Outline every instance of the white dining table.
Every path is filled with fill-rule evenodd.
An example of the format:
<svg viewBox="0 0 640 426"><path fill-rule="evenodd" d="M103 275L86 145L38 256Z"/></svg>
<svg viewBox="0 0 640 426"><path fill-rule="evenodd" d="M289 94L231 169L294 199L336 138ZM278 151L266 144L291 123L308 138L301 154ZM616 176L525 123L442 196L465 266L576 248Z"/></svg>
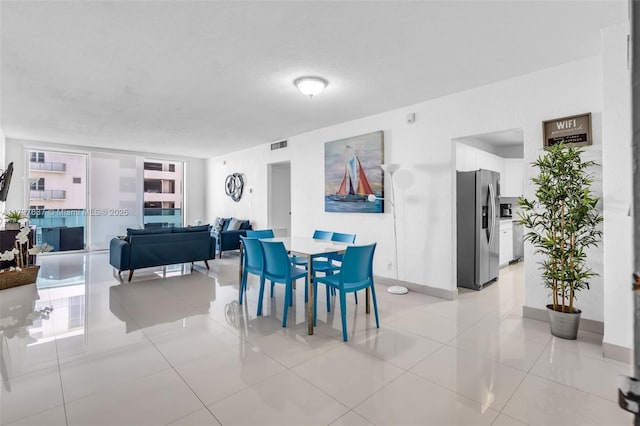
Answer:
<svg viewBox="0 0 640 426"><path fill-rule="evenodd" d="M279 241L284 243L285 247L289 253L299 256L306 256L308 266L307 270L308 274L307 280L308 290L308 315L307 319L308 325L308 334L313 335L313 315L314 297L316 297L312 280L313 278L313 258L330 254L337 254L344 253L347 247L354 244L314 239L310 237L278 237L261 239L261 241ZM240 262L239 283L242 283L243 261L243 250L241 246L240 255ZM369 313L370 309L369 296L369 292L367 289L366 296L366 312Z"/></svg>

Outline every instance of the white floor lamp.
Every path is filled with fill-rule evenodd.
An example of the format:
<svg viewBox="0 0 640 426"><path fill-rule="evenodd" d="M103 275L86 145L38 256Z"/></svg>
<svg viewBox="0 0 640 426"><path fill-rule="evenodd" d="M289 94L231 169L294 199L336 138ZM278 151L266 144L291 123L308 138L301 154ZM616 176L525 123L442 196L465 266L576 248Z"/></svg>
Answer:
<svg viewBox="0 0 640 426"><path fill-rule="evenodd" d="M394 185L393 176L400 168L400 164L382 164L381 167L383 171L389 174L391 183L391 200L386 200L390 202L392 209L392 213L394 225L394 267L395 271L396 285L388 287L387 292L394 294L404 294L408 293L408 289L406 287L398 285L399 280L398 273L398 252L397 229L397 225L395 204ZM377 199L373 194L369 196L370 201Z"/></svg>

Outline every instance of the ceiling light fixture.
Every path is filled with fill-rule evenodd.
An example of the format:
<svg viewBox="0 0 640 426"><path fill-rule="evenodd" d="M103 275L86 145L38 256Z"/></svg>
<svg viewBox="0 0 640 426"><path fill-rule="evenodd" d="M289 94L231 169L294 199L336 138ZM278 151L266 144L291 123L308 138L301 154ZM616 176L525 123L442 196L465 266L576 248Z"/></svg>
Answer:
<svg viewBox="0 0 640 426"><path fill-rule="evenodd" d="M326 87L329 84L327 80L320 77L310 76L303 76L305 77L300 77L294 80L294 84L300 91L302 93L312 98L312 97L317 95L321 93Z"/></svg>

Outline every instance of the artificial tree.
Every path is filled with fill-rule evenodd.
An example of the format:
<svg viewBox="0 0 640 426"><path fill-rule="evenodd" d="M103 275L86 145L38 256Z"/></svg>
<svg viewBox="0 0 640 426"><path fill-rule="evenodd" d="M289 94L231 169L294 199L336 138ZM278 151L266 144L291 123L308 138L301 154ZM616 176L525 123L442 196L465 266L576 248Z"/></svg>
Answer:
<svg viewBox="0 0 640 426"><path fill-rule="evenodd" d="M528 228L523 239L532 243L536 252L543 256L543 260L539 263L544 285L551 290L553 298L552 309L557 312L574 313L574 301L577 292L589 288L589 279L597 275L587 264L587 248L596 247L601 240L602 233L600 225L603 219L597 207L600 198L594 196L591 191L593 177L589 169L598 165L593 161L583 161L581 157L584 149L558 144L551 147L532 164L539 169L539 175L531 179L536 187L535 198L531 200L520 198L519 203L521 208L518 223Z"/></svg>

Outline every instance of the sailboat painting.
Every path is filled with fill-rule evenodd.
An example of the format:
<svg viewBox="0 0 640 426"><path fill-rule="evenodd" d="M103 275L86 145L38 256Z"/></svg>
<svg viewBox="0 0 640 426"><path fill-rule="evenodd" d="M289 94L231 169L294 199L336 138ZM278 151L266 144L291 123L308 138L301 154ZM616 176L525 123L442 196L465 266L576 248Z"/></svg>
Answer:
<svg viewBox="0 0 640 426"><path fill-rule="evenodd" d="M383 161L383 130L362 135L325 143L325 212L334 212L383 213L383 173L380 167ZM379 200L369 201L371 193Z"/></svg>

